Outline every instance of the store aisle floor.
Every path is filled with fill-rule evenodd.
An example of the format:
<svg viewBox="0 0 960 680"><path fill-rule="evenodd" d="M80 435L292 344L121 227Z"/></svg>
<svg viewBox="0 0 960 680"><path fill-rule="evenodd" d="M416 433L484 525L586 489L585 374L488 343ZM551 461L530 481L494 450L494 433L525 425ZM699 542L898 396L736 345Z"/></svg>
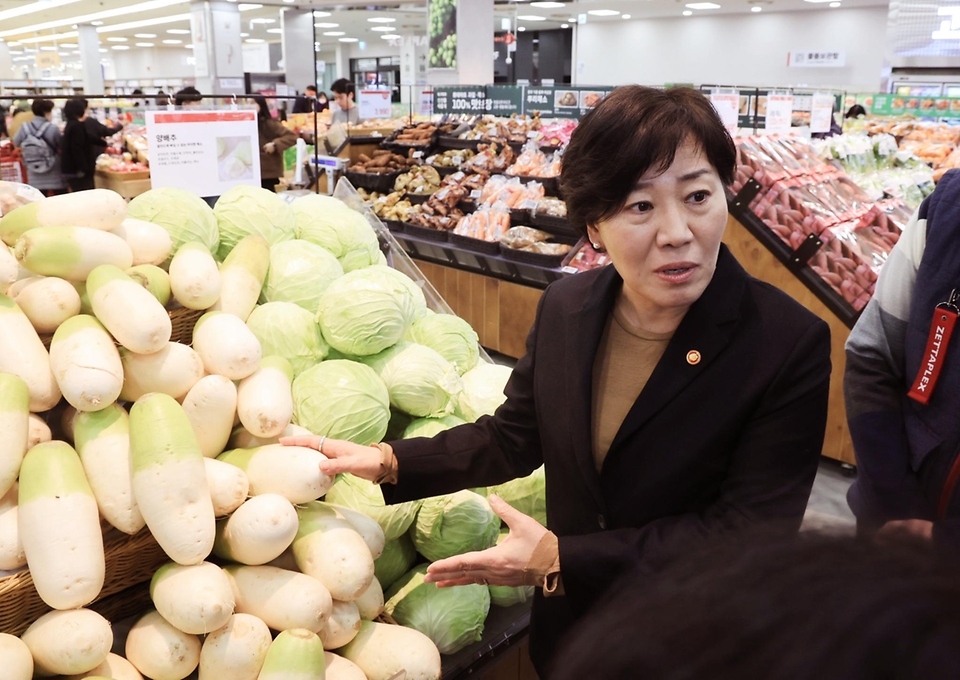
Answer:
<svg viewBox="0 0 960 680"><path fill-rule="evenodd" d="M836 463L821 461L801 530L813 530L822 529L852 533L855 529L855 519L846 502L846 494L855 477L844 474Z"/></svg>

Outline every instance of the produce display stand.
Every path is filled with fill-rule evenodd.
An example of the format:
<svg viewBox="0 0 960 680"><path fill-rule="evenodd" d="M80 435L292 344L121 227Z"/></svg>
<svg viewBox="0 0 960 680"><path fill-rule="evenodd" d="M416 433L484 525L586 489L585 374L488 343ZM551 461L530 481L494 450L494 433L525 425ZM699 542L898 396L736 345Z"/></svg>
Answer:
<svg viewBox="0 0 960 680"><path fill-rule="evenodd" d="M481 640L453 654L442 656L443 680L458 680L470 677L483 677L492 680L536 680L526 649L530 618L530 602L515 605L505 608L493 606L486 620L483 636Z"/></svg>
<svg viewBox="0 0 960 680"><path fill-rule="evenodd" d="M121 173L97 170L95 174L95 188L109 189L119 194L126 199L131 199L151 189L150 171Z"/></svg>

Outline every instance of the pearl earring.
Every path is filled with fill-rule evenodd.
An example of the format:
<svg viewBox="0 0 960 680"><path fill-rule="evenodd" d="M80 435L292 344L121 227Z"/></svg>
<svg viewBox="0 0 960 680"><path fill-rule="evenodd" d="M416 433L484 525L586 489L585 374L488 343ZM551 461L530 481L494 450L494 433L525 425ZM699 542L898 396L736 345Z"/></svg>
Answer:
<svg viewBox="0 0 960 680"><path fill-rule="evenodd" d="M598 251L602 249L602 247L599 243L595 242L593 243L592 244L593 248Z"/></svg>

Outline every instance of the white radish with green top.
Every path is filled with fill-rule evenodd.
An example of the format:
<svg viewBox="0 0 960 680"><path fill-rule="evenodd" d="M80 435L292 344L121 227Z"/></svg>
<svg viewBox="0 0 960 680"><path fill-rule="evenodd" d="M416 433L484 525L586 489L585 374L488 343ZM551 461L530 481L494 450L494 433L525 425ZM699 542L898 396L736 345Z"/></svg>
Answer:
<svg viewBox="0 0 960 680"><path fill-rule="evenodd" d="M283 430L278 437L264 438L256 437L242 427L236 427L231 434L230 440L228 444L229 449L246 448L255 448L272 444L277 444L280 437L304 435L311 436L313 433L301 426L292 423Z"/></svg>
<svg viewBox="0 0 960 680"><path fill-rule="evenodd" d="M50 364L49 354L31 323L12 299L4 295L0 295L0 373L8 373L19 377L26 385L29 395L29 410L36 413L48 411L60 401L61 393L53 374Z"/></svg>
<svg viewBox="0 0 960 680"><path fill-rule="evenodd" d="M26 565L26 558L20 536L18 517L18 485L15 483L0 499L0 570L16 570Z"/></svg>
<svg viewBox="0 0 960 680"><path fill-rule="evenodd" d="M31 412L29 415L29 425L27 451L40 443L52 440L52 433L50 428L40 416Z"/></svg>
<svg viewBox="0 0 960 680"><path fill-rule="evenodd" d="M141 285L146 289L166 308L171 298L171 292L169 276L167 272L157 266L144 264L129 268L126 272L130 278Z"/></svg>
<svg viewBox="0 0 960 680"><path fill-rule="evenodd" d="M406 680L439 680L441 676L441 658L436 645L425 635L411 628L372 622L363 622L360 631L354 639L338 653L354 663L362 670L369 680L389 680L400 671L406 671Z"/></svg>
<svg viewBox="0 0 960 680"><path fill-rule="evenodd" d="M107 265L95 268L87 280L87 290L95 315L121 345L132 352L140 354L150 354L162 350L170 340L172 329L171 319L163 306L151 293L133 280L118 267Z"/></svg>
<svg viewBox="0 0 960 680"><path fill-rule="evenodd" d="M0 633L0 658L3 662L4 673L6 680L32 680L34 673L34 662L29 648L21 639L6 633Z"/></svg>
<svg viewBox="0 0 960 680"><path fill-rule="evenodd" d="M215 260L206 246L199 242L187 242L178 249L169 266L170 283L173 296L183 306L190 309L201 310L209 309L220 297L221 287L220 273Z"/></svg>
<svg viewBox="0 0 960 680"><path fill-rule="evenodd" d="M263 620L271 629L280 631L295 628L303 628L316 632L323 629L332 612L333 602L329 592L320 582L304 574L271 566L237 566L231 565L224 568L233 588L237 612L250 614Z"/></svg>
<svg viewBox="0 0 960 680"><path fill-rule="evenodd" d="M134 665L137 670L152 680L182 680L191 674L199 665L201 649L201 642L197 636L185 633L177 629L167 622L156 610L147 613L136 622L128 633L125 646L125 658Z"/></svg>
<svg viewBox="0 0 960 680"><path fill-rule="evenodd" d="M257 680L272 641L270 632L266 624L258 618L248 614L239 613L232 615L226 625L207 636L201 649L199 671L199 680Z"/></svg>
<svg viewBox="0 0 960 680"><path fill-rule="evenodd" d="M5 245L0 245L0 293L6 293L10 287L18 280L20 266L12 251Z"/></svg>
<svg viewBox="0 0 960 680"><path fill-rule="evenodd" d="M226 519L218 522L214 554L224 559L246 565L263 565L279 557L292 543L298 528L298 518L296 510L289 500L277 494L263 494L248 499Z"/></svg>
<svg viewBox="0 0 960 680"><path fill-rule="evenodd" d="M363 539L371 553L372 558L376 560L381 556L386 542L385 535L379 524L373 519L361 512L344 506L322 502L317 502L317 506L328 506L335 509L337 515L350 523Z"/></svg>
<svg viewBox="0 0 960 680"><path fill-rule="evenodd" d="M374 578L370 585L354 602L358 609L360 618L363 620L370 621L374 620L383 612L385 603L383 590L378 580Z"/></svg>
<svg viewBox="0 0 960 680"><path fill-rule="evenodd" d="M153 393L138 399L130 411L130 439L134 497L147 525L162 548L173 561L185 565L199 564L210 554L215 538L215 514L206 478L204 459L189 421L180 405L169 395Z"/></svg>
<svg viewBox="0 0 960 680"><path fill-rule="evenodd" d="M75 420L79 412L73 406L68 404L61 412L60 423L61 432L64 436L65 440L72 445L75 445L74 428Z"/></svg>
<svg viewBox="0 0 960 680"><path fill-rule="evenodd" d="M62 278L74 281L84 281L96 267L103 265L113 265L123 270L132 266L133 256L131 249L120 237L108 232L82 227L41 227L30 231L18 239L15 246L15 256L24 267L37 274Z"/></svg>
<svg viewBox="0 0 960 680"><path fill-rule="evenodd" d="M93 313L92 307L87 290L86 281L71 281L80 298L81 304L81 313L84 314L92 315Z"/></svg>
<svg viewBox="0 0 960 680"><path fill-rule="evenodd" d="M111 336L96 318L86 315L78 315L67 320L55 331L50 348L50 360L56 381L66 401L78 411L85 412L101 410L113 404L120 395L124 380L124 373L119 352Z"/></svg>
<svg viewBox="0 0 960 680"><path fill-rule="evenodd" d="M291 422L294 409L292 394L293 371L289 363L284 357L270 356L262 359L259 368L251 375L241 381L237 390L237 411L241 423L246 430L256 437L263 438L278 437Z"/></svg>
<svg viewBox="0 0 960 680"><path fill-rule="evenodd" d="M351 524L337 514L334 508L312 501L298 508L299 520L298 534L293 543L294 554L301 571L317 579L327 587L334 599L348 602L356 599L367 589L374 577L374 566L371 552L361 536Z"/></svg>
<svg viewBox="0 0 960 680"><path fill-rule="evenodd" d="M218 311L205 313L196 323L193 333L193 347L200 354L207 372L224 376L232 380L241 380L253 374L259 366L262 356L261 344L243 321L234 315Z"/></svg>
<svg viewBox="0 0 960 680"><path fill-rule="evenodd" d="M214 458L224 451L228 443L237 411L238 391L233 381L221 375L206 375L194 384L183 400L183 406L199 442L202 454L208 458Z"/></svg>
<svg viewBox="0 0 960 680"><path fill-rule="evenodd" d="M45 280L48 277L32 275L24 278L19 279L8 288L6 294L13 299L16 300L23 291L29 286L35 283Z"/></svg>
<svg viewBox="0 0 960 680"><path fill-rule="evenodd" d="M328 476L320 471L320 463L327 458L312 448L273 444L252 449L235 449L224 452L216 459L238 467L246 473L250 483L250 494L254 496L266 493L274 493L282 495L295 505L314 500L323 496L334 482L334 477Z"/></svg>
<svg viewBox="0 0 960 680"><path fill-rule="evenodd" d="M113 228L111 232L124 240L131 249L133 256L133 265L160 265L169 258L173 249L173 245L170 235L163 227L150 222L127 217L119 226Z"/></svg>
<svg viewBox="0 0 960 680"><path fill-rule="evenodd" d="M183 400L189 392L205 375L203 363L198 353L189 346L174 342L169 342L158 351L150 354L139 354L124 348L119 351L125 380L119 397L125 401L135 401L144 395L154 392L166 394L179 401Z"/></svg>
<svg viewBox="0 0 960 680"><path fill-rule="evenodd" d="M74 439L77 451L100 510L101 515L115 528L127 534L134 535L144 527L145 522L133 494L129 428L129 416L123 407L114 403L105 409L95 412L79 413L74 422Z"/></svg>
<svg viewBox="0 0 960 680"><path fill-rule="evenodd" d="M61 680L92 680L96 677L101 677L116 680L144 680L142 674L128 661L122 657L116 654L110 653L104 662L86 673L66 677Z"/></svg>
<svg viewBox="0 0 960 680"><path fill-rule="evenodd" d="M204 458L204 463L208 486L213 504L216 518L223 517L231 514L247 500L249 489L249 481L245 473L237 467L212 458Z"/></svg>
<svg viewBox="0 0 960 680"><path fill-rule="evenodd" d="M326 649L339 649L352 641L359 631L361 626L361 621L359 609L355 602L347 602L334 600L332 611L324 627L319 633Z"/></svg>
<svg viewBox="0 0 960 680"><path fill-rule="evenodd" d="M118 193L105 189L95 189L55 196L21 206L9 212L0 219L0 238L8 245L13 245L22 234L40 227L83 227L105 231L114 229L122 223L127 213L126 201Z"/></svg>
<svg viewBox="0 0 960 680"><path fill-rule="evenodd" d="M165 620L176 628L186 633L198 635L210 633L224 626L234 613L235 601L230 581L220 567L207 561L196 565L186 566L174 563L166 564L155 572L150 585L151 598L157 610Z"/></svg>
<svg viewBox="0 0 960 680"><path fill-rule="evenodd" d="M105 574L104 550L97 503L83 470L79 457L72 447L60 440L41 444L28 451L21 467L18 498L20 535L33 581L39 596L53 609L71 609L84 606L97 598L103 586Z"/></svg>
<svg viewBox="0 0 960 680"><path fill-rule="evenodd" d="M323 645L316 633L303 629L293 629L281 632L270 646L260 673L257 680L325 680L325 662Z"/></svg>
<svg viewBox="0 0 960 680"><path fill-rule="evenodd" d="M220 297L212 309L226 312L234 315L245 321L257 304L267 273L270 257L269 243L261 236L253 234L243 237L225 259L220 269L221 283Z"/></svg>
<svg viewBox="0 0 960 680"><path fill-rule="evenodd" d="M72 284L64 279L53 277L46 277L21 291L15 300L29 319L38 333L47 334L53 333L64 322L80 313L81 309L81 302L79 294Z"/></svg>
<svg viewBox="0 0 960 680"><path fill-rule="evenodd" d="M40 676L59 675L71 675L89 672L105 661L113 644L113 634L109 623L102 615L87 609L75 609L68 611L51 611L38 619L22 634L22 639L29 649L35 663L35 674Z"/></svg>
<svg viewBox="0 0 960 680"><path fill-rule="evenodd" d="M326 676L325 680L367 680L366 676L363 672L357 665L341 656L330 652L325 652L326 672Z"/></svg>
<svg viewBox="0 0 960 680"><path fill-rule="evenodd" d="M5 495L13 486L19 474L22 461L29 447L30 414L29 409L30 397L27 385L20 377L11 373L0 373L0 448L0 496Z"/></svg>

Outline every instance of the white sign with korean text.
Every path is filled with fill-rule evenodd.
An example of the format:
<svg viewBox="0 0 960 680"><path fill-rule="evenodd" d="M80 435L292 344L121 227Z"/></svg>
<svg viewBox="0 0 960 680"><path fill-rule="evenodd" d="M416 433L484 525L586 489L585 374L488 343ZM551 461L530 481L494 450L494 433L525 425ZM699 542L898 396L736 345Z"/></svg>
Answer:
<svg viewBox="0 0 960 680"><path fill-rule="evenodd" d="M431 116L433 113L433 90L425 89L419 94L419 100L418 115Z"/></svg>
<svg viewBox="0 0 960 680"><path fill-rule="evenodd" d="M831 128L834 100L833 95L827 94L814 94L812 98L810 121L810 131L813 133L819 133L828 132Z"/></svg>
<svg viewBox="0 0 960 680"><path fill-rule="evenodd" d="M184 189L202 197L218 196L238 185L260 186L260 152L256 111L241 110L217 111L157 111L149 110L145 112L151 171L152 187L175 187Z"/></svg>
<svg viewBox="0 0 960 680"><path fill-rule="evenodd" d="M738 126L739 116L739 94L736 90L732 92L714 92L710 94L710 99L722 122L731 134L734 134Z"/></svg>
<svg viewBox="0 0 960 680"><path fill-rule="evenodd" d="M808 68L812 67L817 68L830 67L841 68L846 66L846 54L844 50L828 51L792 51L788 53L788 67Z"/></svg>
<svg viewBox="0 0 960 680"><path fill-rule="evenodd" d="M385 118L390 118L392 114L391 90L361 90L359 102L359 115L362 120Z"/></svg>
<svg viewBox="0 0 960 680"><path fill-rule="evenodd" d="M776 94L772 93L767 96L765 123L764 126L767 131L775 133L788 132L791 126L792 115L794 99L792 94Z"/></svg>

